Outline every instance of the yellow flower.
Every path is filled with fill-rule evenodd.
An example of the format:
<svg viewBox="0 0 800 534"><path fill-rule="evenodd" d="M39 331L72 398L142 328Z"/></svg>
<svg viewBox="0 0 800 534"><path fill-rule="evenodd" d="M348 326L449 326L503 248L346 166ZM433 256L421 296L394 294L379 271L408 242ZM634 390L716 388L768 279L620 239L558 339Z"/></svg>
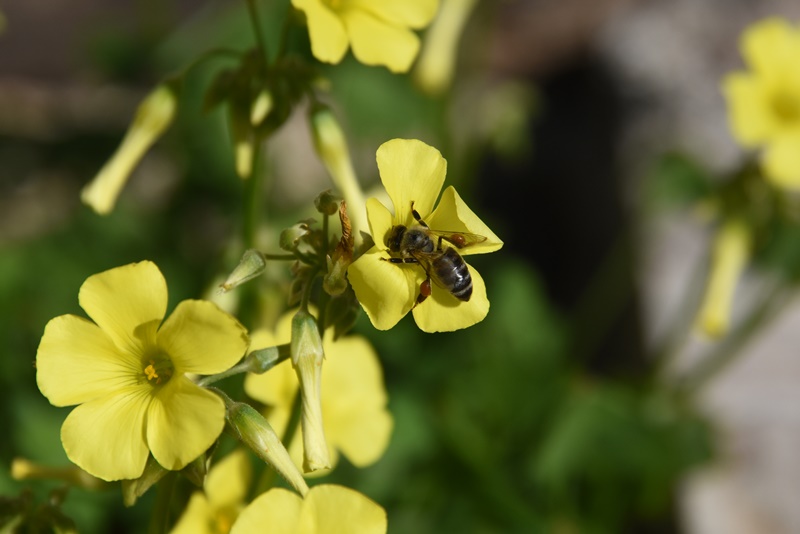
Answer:
<svg viewBox="0 0 800 534"><path fill-rule="evenodd" d="M243 508L251 477L250 463L245 450L237 449L211 468L204 484L204 491L197 491L193 493L185 510L170 534L227 534Z"/></svg>
<svg viewBox="0 0 800 534"><path fill-rule="evenodd" d="M328 329L323 340L323 348L326 356L322 371L321 403L323 424L331 466L336 466L337 450L342 452L353 465L360 467L370 465L379 459L388 445L393 425L392 417L386 408L387 400L380 364L376 354L370 344L361 336L348 336L334 341L332 330ZM245 380L245 390L248 395L268 406L267 420L278 434L283 434L287 426L298 389L298 378L289 361L285 361L266 373L259 375L248 375ZM256 349L290 342L292 314L281 317L274 334L264 330L253 332L252 347ZM302 466L301 439L293 439L289 448L297 466Z"/></svg>
<svg viewBox="0 0 800 534"><path fill-rule="evenodd" d="M741 40L741 52L750 71L730 73L723 81L722 88L728 102L730 123L735 138L744 146L753 148L764 147L761 157L762 167L766 177L777 185L792 188L800 188L800 28L778 18L769 18L750 26L744 33Z"/></svg>
<svg viewBox="0 0 800 534"><path fill-rule="evenodd" d="M171 470L181 469L211 446L224 428L225 408L222 398L188 380L185 373L212 374L227 370L242 357L248 346L246 331L234 318L207 301L188 300L180 303L169 318L161 324L167 308L167 286L163 276L154 263L146 261L112 269L89 277L80 288L79 303L95 323L71 314L59 316L48 323L38 349L36 364L38 389L56 406L78 405L67 417L61 429L62 443L70 460L89 473L105 480L133 479L141 475L150 451L161 466Z"/></svg>
<svg viewBox="0 0 800 534"><path fill-rule="evenodd" d="M341 533L356 534L384 534L387 530L387 520L385 510L376 503L358 492L342 486L334 485L319 485L312 488L305 499L290 491L278 488L270 490L256 498L241 514L231 530L232 534L246 534L266 532L273 534L337 534Z"/></svg>
<svg viewBox="0 0 800 534"><path fill-rule="evenodd" d="M418 326L425 332L451 331L471 326L484 319L489 308L484 281L474 268L467 265L472 281L472 294L468 301L458 300L451 292L437 284L432 284L430 297L415 306L421 285L426 279L425 265L411 263L397 264L386 261L390 256L386 239L391 229L398 225L409 227L417 224L412 214L411 204L431 229L455 233L477 234L486 238L483 242L458 250L460 255L487 253L500 249L503 243L466 205L451 185L445 190L435 211L434 206L443 184L446 172L446 162L439 151L418 140L395 139L385 143L377 150L377 162L383 184L394 206L394 215L375 198L367 199L367 211L371 231L375 245L348 268L348 277L357 297L375 327L384 330L391 328L411 310Z"/></svg>
<svg viewBox="0 0 800 534"><path fill-rule="evenodd" d="M306 14L313 55L320 61L336 64L340 62L350 45L357 60L369 66L380 65L385 66L394 72L407 72L420 49L419 39L411 29L422 29L429 24L435 15L438 7L438 0L292 0L292 5Z"/></svg>
<svg viewBox="0 0 800 534"><path fill-rule="evenodd" d="M134 120L120 146L91 182L84 187L81 193L81 200L103 216L111 212L121 191L134 168L149 149L171 124L177 109L177 100L174 88L167 84L162 84L152 91L138 107Z"/></svg>

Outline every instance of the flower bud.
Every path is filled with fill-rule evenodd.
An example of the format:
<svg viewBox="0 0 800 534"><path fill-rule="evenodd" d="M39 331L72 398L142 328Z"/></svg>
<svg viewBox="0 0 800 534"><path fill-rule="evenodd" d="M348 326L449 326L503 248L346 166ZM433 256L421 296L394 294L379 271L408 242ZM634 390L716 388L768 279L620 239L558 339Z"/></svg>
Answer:
<svg viewBox="0 0 800 534"><path fill-rule="evenodd" d="M720 229L715 239L711 269L703 304L697 320L698 326L708 335L715 338L723 336L728 330L733 299L737 283L744 268L750 252L752 236L747 226L740 220L731 220L724 223Z"/></svg>
<svg viewBox="0 0 800 534"><path fill-rule="evenodd" d="M238 176L243 179L247 179L251 176L253 169L253 159L255 152L254 136L250 122L250 116L249 109L237 100L233 98L229 103L229 126L231 138L234 146L235 169Z"/></svg>
<svg viewBox="0 0 800 534"><path fill-rule="evenodd" d="M61 480L73 486L91 490L103 489L111 485L104 481L89 474L76 466L63 467L59 468L37 464L29 460L22 458L14 458L11 465L11 477L16 480Z"/></svg>
<svg viewBox="0 0 800 534"><path fill-rule="evenodd" d="M235 433L237 438L250 448L263 460L270 465L293 487L303 496L307 494L309 489L302 474L292 460L288 452L280 439L264 417L251 406L245 403L226 401L228 422Z"/></svg>
<svg viewBox="0 0 800 534"><path fill-rule="evenodd" d="M247 368L247 372L255 374L262 374L290 357L290 345L286 344L284 345L274 346L252 351L248 354L243 362Z"/></svg>
<svg viewBox="0 0 800 534"><path fill-rule="evenodd" d="M320 393L321 387L322 364L324 357L322 342L315 319L308 311L302 309L293 316L292 323L291 354L293 366L300 382L302 413L301 421L304 444L304 470L309 472L330 468L330 462L327 444L324 436Z"/></svg>
<svg viewBox="0 0 800 534"><path fill-rule="evenodd" d="M166 83L160 85L149 94L138 107L134 120L119 147L91 182L82 189L81 200L102 216L111 212L121 191L133 169L152 145L164 132L174 119L177 107L177 100L174 87Z"/></svg>
<svg viewBox="0 0 800 534"><path fill-rule="evenodd" d="M355 235L357 240L361 240L360 231L369 229L366 217L366 207L364 195L355 174L345 136L333 114L327 107L319 106L311 110L310 117L311 127L315 149L335 184L351 208L351 217Z"/></svg>
<svg viewBox="0 0 800 534"><path fill-rule="evenodd" d="M310 228L310 224L314 222L313 219L309 219L300 222L282 231L279 238L279 245L281 249L292 252L296 250L301 239L307 236L311 232Z"/></svg>
<svg viewBox="0 0 800 534"><path fill-rule="evenodd" d="M339 207L340 220L342 231L342 236L334 251L333 255L326 258L327 270L323 280L323 288L329 295L334 296L341 295L347 288L349 284L346 277L347 269L352 262L354 245L354 239L346 207L346 202L342 201Z"/></svg>
<svg viewBox="0 0 800 534"><path fill-rule="evenodd" d="M454 73L458 48L458 43L466 23L477 2L473 0L442 0L439 12L426 33L423 49L418 59L414 74L415 81L423 91L433 95L441 94L450 87Z"/></svg>
<svg viewBox="0 0 800 534"><path fill-rule="evenodd" d="M319 213L329 216L335 214L339 209L341 199L330 190L326 190L318 195L314 201L315 207Z"/></svg>
<svg viewBox="0 0 800 534"><path fill-rule="evenodd" d="M266 268L266 259L262 253L254 249L248 249L243 255L239 263L224 282L219 286L222 292L227 292L236 287L262 274Z"/></svg>
<svg viewBox="0 0 800 534"><path fill-rule="evenodd" d="M250 121L253 126L257 126L261 124L271 111L274 104L272 93L265 89L260 92L252 103L250 111Z"/></svg>

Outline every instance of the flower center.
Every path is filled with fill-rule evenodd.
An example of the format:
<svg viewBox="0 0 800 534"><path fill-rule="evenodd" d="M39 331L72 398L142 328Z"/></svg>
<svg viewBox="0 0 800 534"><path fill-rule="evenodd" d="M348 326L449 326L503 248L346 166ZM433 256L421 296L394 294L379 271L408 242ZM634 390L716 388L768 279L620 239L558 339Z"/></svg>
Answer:
<svg viewBox="0 0 800 534"><path fill-rule="evenodd" d="M169 358L166 354L160 353L155 355L151 355L142 359L143 373L147 381L154 386L159 386L164 384L170 380L174 372L174 366Z"/></svg>
<svg viewBox="0 0 800 534"><path fill-rule="evenodd" d="M800 97L794 94L788 94L784 92L775 94L771 99L771 103L773 111L780 121L786 123L791 123L795 124L800 123Z"/></svg>

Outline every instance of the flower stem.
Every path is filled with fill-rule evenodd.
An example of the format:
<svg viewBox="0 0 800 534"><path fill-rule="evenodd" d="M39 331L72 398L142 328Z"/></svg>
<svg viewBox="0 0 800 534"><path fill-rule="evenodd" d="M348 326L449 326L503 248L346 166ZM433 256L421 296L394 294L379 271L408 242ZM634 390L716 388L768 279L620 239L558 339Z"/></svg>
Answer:
<svg viewBox="0 0 800 534"><path fill-rule="evenodd" d="M774 318L779 315L780 311L790 302L793 292L787 290L786 284L777 283L763 298L744 321L724 340L714 347L712 351L690 370L678 385L678 389L686 396L695 396L702 390L707 383L737 359L741 355L746 344Z"/></svg>
<svg viewBox="0 0 800 534"><path fill-rule="evenodd" d="M257 0L248 0L246 1L250 18L252 25L258 48L262 56L264 66L268 65L268 51L265 38L262 31L260 19L256 4Z"/></svg>
<svg viewBox="0 0 800 534"><path fill-rule="evenodd" d="M170 506L175 487L177 472L169 471L157 484L158 488L154 506L148 529L148 534L161 534L167 531L169 516Z"/></svg>

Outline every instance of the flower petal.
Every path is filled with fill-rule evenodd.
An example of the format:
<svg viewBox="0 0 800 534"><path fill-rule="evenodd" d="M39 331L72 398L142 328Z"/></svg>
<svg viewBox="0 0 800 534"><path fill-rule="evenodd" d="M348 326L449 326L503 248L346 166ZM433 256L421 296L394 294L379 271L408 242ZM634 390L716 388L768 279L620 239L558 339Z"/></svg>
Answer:
<svg viewBox="0 0 800 534"><path fill-rule="evenodd" d="M799 134L782 136L769 144L762 155L762 163L767 179L776 185L795 190L800 190L800 132Z"/></svg>
<svg viewBox="0 0 800 534"><path fill-rule="evenodd" d="M460 255L479 254L493 252L501 248L503 243L474 213L464 202L452 186L448 186L444 192L436 209L426 221L432 229L445 231L462 232L480 235L488 238L484 242L459 250Z"/></svg>
<svg viewBox="0 0 800 534"><path fill-rule="evenodd" d="M213 508L220 510L233 509L243 504L248 491L251 477L251 467L247 452L243 449L239 448L226 456L212 467L204 484L205 492Z"/></svg>
<svg viewBox="0 0 800 534"><path fill-rule="evenodd" d="M363 467L373 463L384 453L389 442L394 421L386 408L387 400L382 371L377 355L372 347L364 338L352 336L333 341L331 332L326 338L325 344L326 360L323 370L322 404L326 435L330 444L342 451L355 466Z"/></svg>
<svg viewBox="0 0 800 534"><path fill-rule="evenodd" d="M110 339L98 326L87 320L73 315L63 315L50 320L46 327L37 352L36 363L38 387L54 406L65 406L79 404L117 391L137 383L137 375L141 374L140 361L128 353L119 350Z"/></svg>
<svg viewBox="0 0 800 534"><path fill-rule="evenodd" d="M183 376L174 376L170 381L158 390L148 410L147 417L147 442L153 455L160 465L167 469L174 470L181 469L209 448L219 436L224 426L225 412L224 403L220 397L213 393L196 385Z"/></svg>
<svg viewBox="0 0 800 534"><path fill-rule="evenodd" d="M169 354L178 373L212 374L227 370L239 361L247 349L249 342L245 328L232 316L222 310L210 301L187 300L180 303L158 332L158 346Z"/></svg>
<svg viewBox="0 0 800 534"><path fill-rule="evenodd" d="M385 330L392 328L412 307L417 295L417 288L424 278L424 274L417 265L396 265L382 259L387 257L385 252L373 247L348 267L348 277L358 299L376 329Z"/></svg>
<svg viewBox="0 0 800 534"><path fill-rule="evenodd" d="M411 201L414 201L415 208L423 218L427 217L432 211L445 179L447 163L438 150L418 140L394 139L382 144L377 150L376 158L382 182L393 203L395 211L394 218L395 224L412 225L414 221L411 211Z"/></svg>
<svg viewBox="0 0 800 534"><path fill-rule="evenodd" d="M80 288L79 297L80 305L87 313L114 342L120 348L134 354L142 354L142 347L152 343L158 326L165 314L167 303L167 290L166 281L156 265L148 260L115 268L89 277Z"/></svg>
<svg viewBox="0 0 800 534"><path fill-rule="evenodd" d="M376 247L381 250L386 250L387 248L385 241L385 237L393 226L392 213L376 198L369 198L366 203L367 215L369 221L370 231Z"/></svg>
<svg viewBox="0 0 800 534"><path fill-rule="evenodd" d="M342 11L340 15L349 37L354 56L363 64L373 66L379 65L385 66L394 73L408 72L419 51L420 45L419 39L413 31L381 19L365 11L354 9Z"/></svg>
<svg viewBox="0 0 800 534"><path fill-rule="evenodd" d="M387 520L385 510L376 503L360 493L342 486L326 484L313 487L304 500L297 532L304 534L336 534L346 530L349 534L381 534L387 531Z"/></svg>
<svg viewBox="0 0 800 534"><path fill-rule="evenodd" d="M339 17L319 0L292 0L292 5L296 8L302 10L306 16L313 55L319 60L328 63L336 64L341 61L347 50L349 43L345 28Z"/></svg>
<svg viewBox="0 0 800 534"><path fill-rule="evenodd" d="M195 491L191 496L189 502L180 518L170 532L170 534L215 534L217 530L212 530L211 527L214 516L212 509L205 495L199 491Z"/></svg>
<svg viewBox="0 0 800 534"><path fill-rule="evenodd" d="M439 1L435 0L404 0L400 2L393 0L348 0L347 4L348 8L366 11L389 23L419 29L428 25L433 19L437 12Z"/></svg>
<svg viewBox="0 0 800 534"><path fill-rule="evenodd" d="M128 387L114 394L84 403L74 409L67 417L61 429L61 440L69 459L90 474L107 481L138 478L142 473L148 456L148 450L145 438L145 417L151 397L149 396L150 385Z"/></svg>
<svg viewBox="0 0 800 534"><path fill-rule="evenodd" d="M431 296L413 309L413 316L420 329L426 332L438 332L453 331L469 327L483 320L487 315L489 308L489 302L486 295L486 288L483 279L475 269L468 265L473 284L473 292L468 302L463 302L453 297L450 293L434 284Z"/></svg>
<svg viewBox="0 0 800 534"><path fill-rule="evenodd" d="M727 101L729 113L730 126L736 140L745 146L753 147L769 139L775 127L775 118L769 104L770 100L768 89L760 78L744 73L734 73L725 77L722 84L722 89Z"/></svg>
<svg viewBox="0 0 800 534"><path fill-rule="evenodd" d="M800 35L787 20L777 17L770 17L750 26L743 34L741 40L742 54L750 67L761 75L769 77L781 76L786 69L786 65L796 64L800 53Z"/></svg>
<svg viewBox="0 0 800 534"><path fill-rule="evenodd" d="M303 501L298 495L288 490L280 488L274 488L256 498L251 504L244 509L231 529L231 534L247 534L264 531L265 525L269 525L269 534L296 534Z"/></svg>

